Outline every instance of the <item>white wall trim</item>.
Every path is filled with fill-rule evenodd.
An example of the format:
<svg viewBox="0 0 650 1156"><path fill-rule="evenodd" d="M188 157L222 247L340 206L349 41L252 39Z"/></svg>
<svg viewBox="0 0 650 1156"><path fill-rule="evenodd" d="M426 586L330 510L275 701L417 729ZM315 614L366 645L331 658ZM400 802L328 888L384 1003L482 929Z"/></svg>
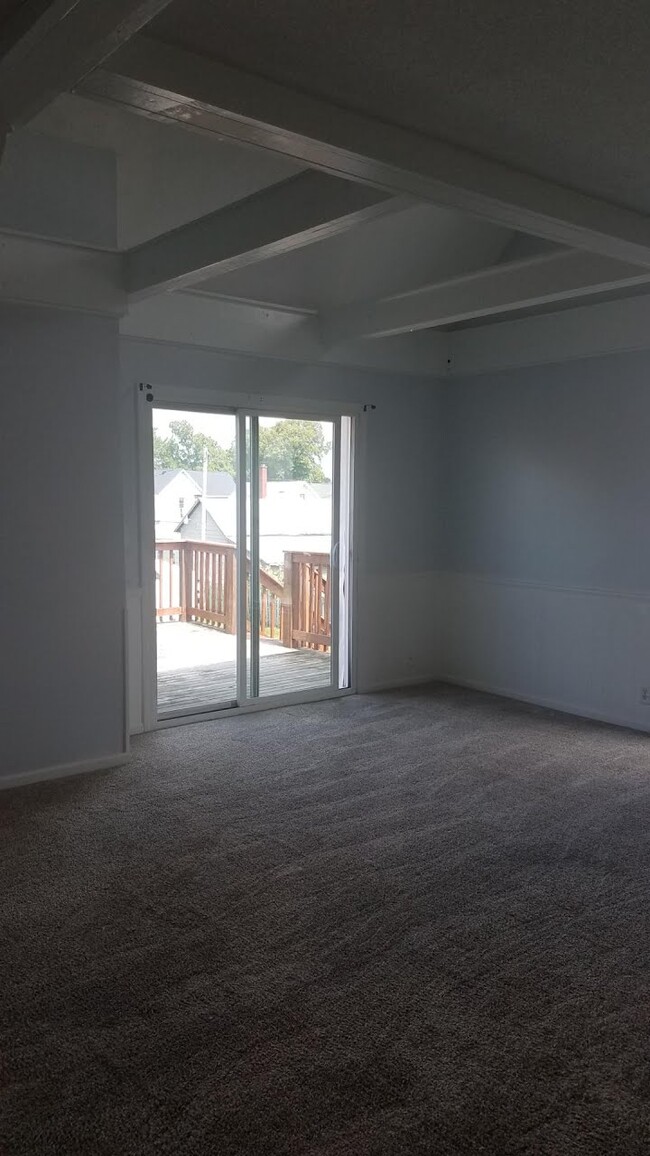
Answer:
<svg viewBox="0 0 650 1156"><path fill-rule="evenodd" d="M0 790L28 785L34 783L69 777L101 770L117 768L127 763L130 757L128 753L123 752L99 758L15 773L0 777Z"/></svg>
<svg viewBox="0 0 650 1156"><path fill-rule="evenodd" d="M0 230L0 262L2 266L2 276L0 280L0 299L5 302L56 307L117 317L122 315L126 307L126 298L122 285L121 254L55 241L43 241Z"/></svg>
<svg viewBox="0 0 650 1156"><path fill-rule="evenodd" d="M650 603L650 590L631 590L602 587L592 587L573 585L563 585L536 580L516 579L467 571L440 570L439 575L444 578L461 581L468 580L494 586L504 586L519 589L527 589L547 591L578 596L611 597L626 599Z"/></svg>

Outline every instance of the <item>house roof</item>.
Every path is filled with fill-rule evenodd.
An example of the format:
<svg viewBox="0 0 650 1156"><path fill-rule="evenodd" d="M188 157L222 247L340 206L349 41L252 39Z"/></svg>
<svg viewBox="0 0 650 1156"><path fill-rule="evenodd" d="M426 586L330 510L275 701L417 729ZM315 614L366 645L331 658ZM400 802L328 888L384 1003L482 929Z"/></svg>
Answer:
<svg viewBox="0 0 650 1156"><path fill-rule="evenodd" d="M155 495L159 495L181 471L178 469L154 469L154 491Z"/></svg>
<svg viewBox="0 0 650 1156"><path fill-rule="evenodd" d="M191 470L175 468L176 469L160 469L154 470L154 491L156 495L160 494L179 474L183 474L190 479L196 488L198 494L202 493L203 485L203 470ZM207 497L225 497L235 492L235 482L231 475L223 471L208 471L207 480Z"/></svg>
<svg viewBox="0 0 650 1156"><path fill-rule="evenodd" d="M310 483L312 488L320 498L330 498L332 494L332 482L330 481L319 483Z"/></svg>
<svg viewBox="0 0 650 1156"><path fill-rule="evenodd" d="M224 538L234 542L236 540L237 524L236 501L234 494L215 498L210 497L205 500L205 507L208 516L216 528L223 534ZM201 509L204 500L198 495L189 509L184 514L175 528L177 532L181 531L183 526L196 511Z"/></svg>
<svg viewBox="0 0 650 1156"><path fill-rule="evenodd" d="M233 477L225 471L208 471L207 478L207 497L211 498L227 496L235 492L235 483ZM185 470L184 472L193 480L200 492L202 492L203 486L203 470Z"/></svg>

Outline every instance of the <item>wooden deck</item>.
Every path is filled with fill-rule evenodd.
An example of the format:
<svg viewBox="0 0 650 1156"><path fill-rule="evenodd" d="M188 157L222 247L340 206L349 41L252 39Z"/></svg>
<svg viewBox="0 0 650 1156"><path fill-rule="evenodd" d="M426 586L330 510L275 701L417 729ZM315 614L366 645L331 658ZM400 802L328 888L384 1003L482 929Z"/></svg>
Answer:
<svg viewBox="0 0 650 1156"><path fill-rule="evenodd" d="M200 710L212 705L230 705L236 698L236 662L228 661L215 664L158 671L158 708L160 716L196 708ZM260 695L264 696L324 688L330 685L330 654L307 649L293 649L260 657Z"/></svg>

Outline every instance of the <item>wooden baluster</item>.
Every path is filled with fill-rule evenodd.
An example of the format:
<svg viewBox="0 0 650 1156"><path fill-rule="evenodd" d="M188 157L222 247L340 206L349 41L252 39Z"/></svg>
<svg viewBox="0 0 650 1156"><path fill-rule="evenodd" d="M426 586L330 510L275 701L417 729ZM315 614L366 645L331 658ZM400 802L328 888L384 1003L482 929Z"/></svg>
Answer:
<svg viewBox="0 0 650 1156"><path fill-rule="evenodd" d="M311 570L313 577L313 632L318 636L320 632L320 600L323 589L322 573L320 573L320 566L312 563ZM313 650L320 650L320 643L313 643Z"/></svg>
<svg viewBox="0 0 650 1156"><path fill-rule="evenodd" d="M300 617L299 630L303 632L307 630L308 614L308 598L309 594L308 585L308 575L304 563L299 563L299 603ZM304 648L306 644L304 640L299 640L300 648Z"/></svg>
<svg viewBox="0 0 650 1156"><path fill-rule="evenodd" d="M307 569L309 574L309 625L308 629L311 635L316 632L316 593L318 589L318 573L315 567L310 562ZM316 643L308 643L309 650L317 650Z"/></svg>
<svg viewBox="0 0 650 1156"><path fill-rule="evenodd" d="M209 612L211 608L211 553L204 545L205 559L205 588L204 611L206 619L206 624L209 625Z"/></svg>
<svg viewBox="0 0 650 1156"><path fill-rule="evenodd" d="M313 611L313 576L311 567L308 562L303 565L303 570L305 586L305 623L302 629L309 633L312 629ZM303 644L306 648L311 649L311 643L306 640Z"/></svg>
<svg viewBox="0 0 650 1156"><path fill-rule="evenodd" d="M283 646L291 648L293 633L293 612L292 597L293 575L293 557L291 553L284 552L284 580L282 598L281 641Z"/></svg>
<svg viewBox="0 0 650 1156"><path fill-rule="evenodd" d="M323 627L323 632L329 640L331 637L331 571L328 566L326 573L326 577L324 582L325 604L325 615ZM325 645L323 649L328 650L329 645Z"/></svg>
<svg viewBox="0 0 650 1156"><path fill-rule="evenodd" d="M188 566L188 561L189 555L186 543L183 543L179 548L180 577L181 581L180 598L180 622L188 622L188 607L190 600L191 572L191 565Z"/></svg>
<svg viewBox="0 0 650 1156"><path fill-rule="evenodd" d="M225 614L225 629L228 634L236 634L236 609L235 586L235 576L236 572L234 551L229 551L225 557L225 588L224 592Z"/></svg>
<svg viewBox="0 0 650 1156"><path fill-rule="evenodd" d="M168 606L171 610L174 604L173 599L173 557L174 553L173 549L169 549L168 554Z"/></svg>
<svg viewBox="0 0 650 1156"><path fill-rule="evenodd" d="M155 555L156 579L156 608L157 612L156 617L160 619L163 602L162 577L162 551L156 548Z"/></svg>
<svg viewBox="0 0 650 1156"><path fill-rule="evenodd" d="M312 625L310 628L314 635L320 633L318 628L319 620L319 609L320 591L321 587L320 582L320 568L312 563L310 567L313 591L312 596ZM311 648L317 650L321 649L318 643L312 643Z"/></svg>
<svg viewBox="0 0 650 1156"><path fill-rule="evenodd" d="M312 609L310 631L317 634L318 609L318 605L317 601L320 588L320 577L318 567L312 562L310 565L310 571L312 590L312 594L311 605ZM313 642L309 644L311 649L319 649L318 644Z"/></svg>

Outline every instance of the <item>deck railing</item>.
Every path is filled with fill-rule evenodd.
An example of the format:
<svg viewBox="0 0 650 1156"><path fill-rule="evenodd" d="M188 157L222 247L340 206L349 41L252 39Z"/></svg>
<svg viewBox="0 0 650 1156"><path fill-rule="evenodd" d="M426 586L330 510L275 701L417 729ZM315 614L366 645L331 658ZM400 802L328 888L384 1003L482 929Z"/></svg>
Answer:
<svg viewBox="0 0 650 1156"><path fill-rule="evenodd" d="M331 601L330 558L328 554L319 554L292 552L284 554L284 578L282 634L283 645L293 648L306 648L318 650L329 650L331 641Z"/></svg>
<svg viewBox="0 0 650 1156"><path fill-rule="evenodd" d="M236 634L236 549L233 544L178 540L155 542L156 616L158 621L169 620L192 622ZM260 568L260 636L278 641L286 647L329 650L331 639L331 585L329 579L330 555L287 551L284 556L284 584ZM247 631L251 624L247 618Z"/></svg>

